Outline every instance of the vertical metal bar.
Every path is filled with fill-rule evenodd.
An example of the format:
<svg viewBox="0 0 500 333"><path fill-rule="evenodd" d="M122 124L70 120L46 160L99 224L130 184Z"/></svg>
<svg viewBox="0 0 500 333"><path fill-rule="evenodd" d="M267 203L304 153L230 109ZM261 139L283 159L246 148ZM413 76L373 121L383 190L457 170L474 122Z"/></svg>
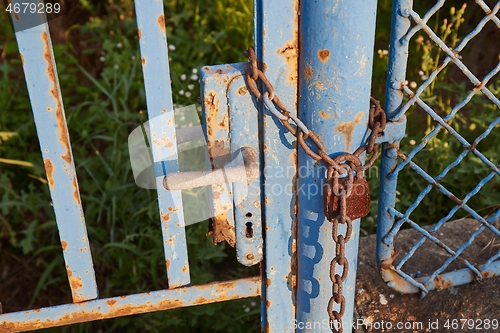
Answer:
<svg viewBox="0 0 500 333"><path fill-rule="evenodd" d="M397 114L401 106L403 99L403 93L402 86L405 79L408 54L408 41L404 37L410 28L409 11L411 10L412 0L398 0L394 1L392 13L392 20L388 75L386 89L386 99L385 108L388 119L392 119L393 116ZM397 150L399 146L399 140L392 144L384 143L382 148L380 178L379 202L378 209L377 244L377 262L378 266L392 262L393 246L383 242L384 238L391 229L394 223L394 217L389 213L390 209L395 207L396 193L397 177L389 177L396 167L397 163ZM391 285L391 279L382 272L383 279Z"/></svg>
<svg viewBox="0 0 500 333"><path fill-rule="evenodd" d="M69 281L72 293L73 302L80 302L95 299L97 295L97 287L83 211L80 196L62 98L50 36L45 14L21 13L12 13L12 18L31 102L36 126L53 204ZM35 1L30 3L43 4L41 0ZM12 1L14 5L22 1Z"/></svg>
<svg viewBox="0 0 500 333"><path fill-rule="evenodd" d="M346 152L353 152L364 143L364 137L367 133L372 67L376 10L376 0L362 0L354 6L351 2L337 0L333 1L321 0L301 2L300 19L300 38L301 42L299 76L300 82L299 118L312 130L317 133L331 156ZM335 255L335 244L332 238L332 224L326 220L323 212L322 185L325 178L326 166L322 163L317 163L299 147L298 230L298 258L297 331L330 332L330 319L327 311L328 303L332 295L332 282L330 278L330 264ZM359 233L359 219L353 222L352 238L346 243L345 254L349 264L348 278L343 285L343 294L346 299L345 313L342 319L344 332L350 332L353 315ZM345 225L339 225L339 234L346 235ZM333 309L340 311L338 304ZM342 270L341 266L337 266L337 270Z"/></svg>
<svg viewBox="0 0 500 333"><path fill-rule="evenodd" d="M263 190L265 246L265 271L263 281L263 289L265 293L261 307L262 325L267 332L290 332L294 330L292 324L295 317L294 292L296 276L294 261L296 255L295 232L296 196L294 192L297 159L296 152L296 140L268 110L264 110L261 102L259 112L264 114L261 124L263 145L263 180L265 185ZM265 74L274 86L275 92L289 109L292 114L296 114L297 92L298 41L299 0L256 0L255 5L255 35L257 58L262 61L259 65L265 69Z"/></svg>
<svg viewBox="0 0 500 333"><path fill-rule="evenodd" d="M175 136L175 127L169 69L163 2L155 0L136 0L135 4L138 26L142 65L144 76L147 103L152 144L152 151L154 162L159 162L163 160L163 163L155 163L155 172L163 238L165 259L169 288L174 288L189 284L190 279L181 191L167 191L163 186L163 176L167 173L178 172L177 148Z"/></svg>

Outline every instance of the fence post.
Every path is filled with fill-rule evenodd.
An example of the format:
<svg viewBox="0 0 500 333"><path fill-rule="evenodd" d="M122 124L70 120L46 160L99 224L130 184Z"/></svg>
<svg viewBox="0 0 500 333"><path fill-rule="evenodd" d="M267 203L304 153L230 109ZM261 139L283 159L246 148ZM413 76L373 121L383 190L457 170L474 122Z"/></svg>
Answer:
<svg viewBox="0 0 500 333"><path fill-rule="evenodd" d="M374 39L376 10L376 0L363 0L355 5L351 2L338 0L332 1L301 1L300 17L299 114L299 118L313 131L318 134L327 149L326 153L332 156L345 152L354 152L363 142L367 133ZM332 282L330 278L330 264L335 255L335 246L332 236L332 224L326 220L323 212L322 187L325 177L326 166L322 162L317 163L299 147L298 164L298 256L297 331L330 332L330 319L327 311L328 303L332 295ZM353 314L359 232L359 219L354 221L352 238L346 245L346 254L349 264L348 278L343 285L343 294L346 299L346 305L343 323L344 332L351 332ZM342 224L339 228L339 233L345 235L346 230ZM335 310L340 310L338 306L334 306Z"/></svg>

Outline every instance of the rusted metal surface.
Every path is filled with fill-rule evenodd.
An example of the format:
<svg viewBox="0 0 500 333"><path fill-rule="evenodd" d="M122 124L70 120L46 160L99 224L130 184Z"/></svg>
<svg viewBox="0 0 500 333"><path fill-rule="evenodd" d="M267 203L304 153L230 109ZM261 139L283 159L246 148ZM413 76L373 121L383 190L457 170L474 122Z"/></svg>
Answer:
<svg viewBox="0 0 500 333"><path fill-rule="evenodd" d="M13 21L20 53L23 53L22 62L39 138L43 161L47 175L47 179L58 226L65 263L68 273L68 279L71 290L73 301L80 302L97 298L97 289L85 222L75 170L62 98L49 31L44 14L20 13ZM26 22L32 27L26 29ZM11 3L20 3L19 0Z"/></svg>
<svg viewBox="0 0 500 333"><path fill-rule="evenodd" d="M206 139L208 152L207 161L207 167L210 169L221 169L226 167L230 167L231 158L230 139L230 126L229 109L227 95L227 86L232 77L225 73L223 69L230 70L231 65L224 65L219 68L212 69L208 67L203 67L200 72L202 84L201 89L203 113L203 123ZM209 228L209 233L213 234L212 243L217 244L223 241L234 247L236 243L236 234L233 207L233 185L226 180L223 184L213 184L209 189L209 204L212 216Z"/></svg>
<svg viewBox="0 0 500 333"><path fill-rule="evenodd" d="M368 184L366 180L362 175L358 175L351 180L347 177L339 179L337 174L337 180L335 185L335 177L329 177L323 185L323 191L325 211L325 215L328 220L332 220L341 214L341 201L340 196L345 190L350 192L345 201L346 209L346 215L352 220L364 217L370 212L370 194Z"/></svg>
<svg viewBox="0 0 500 333"><path fill-rule="evenodd" d="M245 63L233 64L231 70L233 79L228 83L227 92L228 99L230 103L229 112L231 123L230 129L232 162L233 167L242 163L237 161L243 156L247 173L255 169L260 170L260 159L261 155L259 121L261 117L249 89L247 89L244 77L247 67ZM261 192L262 185L260 176L250 181L238 182L233 183L233 196L236 233L236 253L237 259L242 265L250 266L259 263L263 258L263 252Z"/></svg>
<svg viewBox="0 0 500 333"><path fill-rule="evenodd" d="M179 172L176 139L176 135L170 79L168 56L168 48L165 30L165 23L163 3L155 0L135 1L136 14L140 39L139 41L144 78L149 121L149 138L152 143L151 147L155 169L156 184L161 222L165 259L169 288L174 288L190 284L189 269L181 191L167 191L163 186L163 178L166 173Z"/></svg>
<svg viewBox="0 0 500 333"><path fill-rule="evenodd" d="M60 326L103 319L165 310L182 307L205 304L242 298L261 296L261 277L252 277L243 279L175 289L154 291L146 293L102 299L75 304L70 304L0 315L0 332L18 332L36 329Z"/></svg>

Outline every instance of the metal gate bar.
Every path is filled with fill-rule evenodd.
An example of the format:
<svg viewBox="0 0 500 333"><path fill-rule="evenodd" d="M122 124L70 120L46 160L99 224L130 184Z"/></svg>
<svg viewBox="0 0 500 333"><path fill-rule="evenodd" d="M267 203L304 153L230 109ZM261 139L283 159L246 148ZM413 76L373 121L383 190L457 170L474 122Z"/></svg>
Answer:
<svg viewBox="0 0 500 333"><path fill-rule="evenodd" d="M253 277L238 280L165 290L109 298L80 303L69 304L26 311L22 311L0 315L0 332L18 332L50 327L60 326L128 315L146 313L170 309L237 299L261 295L261 282L260 277Z"/></svg>
<svg viewBox="0 0 500 333"><path fill-rule="evenodd" d="M16 36L20 53L38 135L54 209L70 286L73 302L80 302L97 298L97 288L91 254L75 169L62 98L50 36L45 14L31 14L29 12L12 15L12 21L16 30ZM12 3L20 3L20 0L16 0ZM41 0L33 1L42 4Z"/></svg>
<svg viewBox="0 0 500 333"><path fill-rule="evenodd" d="M460 256L467 247L471 245L475 237L486 229L500 237L500 231L492 224L500 215L500 210L488 218L484 218L467 205L468 200L479 192L484 185L496 175L500 175L500 169L482 154L476 147L479 142L485 138L500 121L500 117L491 123L484 132L471 143L467 141L447 123L480 91L495 105L500 109L500 101L486 86L490 79L500 72L500 63L480 81L468 69L460 59L458 54L481 30L487 22L494 21L500 28L500 22L496 16L500 8L500 1L491 9L481 0L475 1L487 14L468 35L452 51L427 25L428 20L445 4L444 0L439 1L421 18L412 8L412 2L407 0L394 1L393 12L393 21L389 59L389 74L387 84L386 111L389 119L396 121L404 118L404 114L416 103L438 123L406 157L398 152L399 142L384 145L383 156L381 167L381 182L379 206L379 221L377 241L377 258L383 278L389 286L403 293L420 292L426 293L430 290L458 285L500 274L500 263L495 261L500 257L500 252L496 253L481 266L474 265ZM450 63L457 65L474 86L464 99L453 107L449 114L443 118L419 97L423 92L435 79L440 72ZM429 76L415 92L405 85L405 77L409 40L422 29L447 55L443 61ZM444 128L464 146L464 151L436 177L432 177L413 161L413 157L427 145L428 141L435 137ZM471 152L493 170L476 185L463 199L459 199L439 182ZM428 231L424 229L410 219L411 213L415 210L432 188L436 188L457 204ZM448 253L448 259L428 277L413 277L402 270L403 266L427 239L433 242ZM463 209L481 224L479 228L471 234L468 240L455 251L438 239L434 234L445 222L449 221L459 209ZM417 197L414 203L403 213L395 209L397 176L407 165L430 183ZM406 222L423 235L394 268L393 263L396 256L393 246L394 240L399 230ZM456 258L460 258L467 268L440 275ZM405 93L410 98L403 103ZM411 28L410 17L416 24ZM404 159L398 164L398 156Z"/></svg>
<svg viewBox="0 0 500 333"><path fill-rule="evenodd" d="M167 174L179 171L177 156L176 134L170 80L169 62L163 2L154 0L141 0L135 2L142 66L143 70L148 110L151 144L156 180L161 222L161 227L164 243L164 252L169 288L179 287L190 283L189 269L181 191L177 190L167 191L163 185L163 177Z"/></svg>

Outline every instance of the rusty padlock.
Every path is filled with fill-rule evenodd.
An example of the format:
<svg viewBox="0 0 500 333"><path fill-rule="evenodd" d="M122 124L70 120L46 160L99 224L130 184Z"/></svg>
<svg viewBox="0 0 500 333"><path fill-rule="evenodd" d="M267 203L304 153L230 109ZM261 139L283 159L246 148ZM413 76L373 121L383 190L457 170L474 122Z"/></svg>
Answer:
<svg viewBox="0 0 500 333"><path fill-rule="evenodd" d="M338 172L333 171L333 168L328 170L328 176L323 186L324 206L324 212L327 219L331 222L341 214L340 196L344 193L347 195L346 200L346 214L349 219L352 220L367 216L370 210L370 199L369 186L362 173L357 173L354 177L350 168L351 167L347 167L348 177L340 178ZM335 189L335 177L338 177L338 187ZM348 186L352 181L350 192Z"/></svg>

